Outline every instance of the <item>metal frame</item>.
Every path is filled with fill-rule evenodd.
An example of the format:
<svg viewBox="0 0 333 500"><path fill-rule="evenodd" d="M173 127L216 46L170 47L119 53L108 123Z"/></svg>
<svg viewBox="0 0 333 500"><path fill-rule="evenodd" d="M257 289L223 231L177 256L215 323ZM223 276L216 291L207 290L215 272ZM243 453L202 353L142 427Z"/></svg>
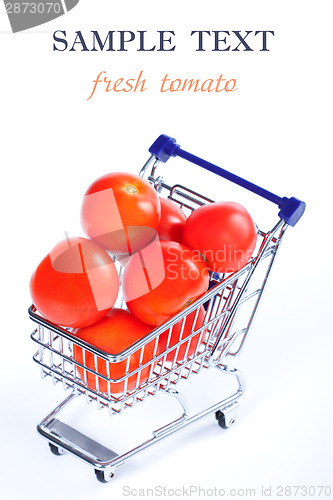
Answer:
<svg viewBox="0 0 333 500"><path fill-rule="evenodd" d="M236 356L242 349L256 312L283 236L288 224L281 218L268 233L258 230L258 245L252 260L238 272L228 275L212 273L210 287L205 295L145 337L117 355L110 355L76 338L70 329L62 328L49 322L41 316L33 305L29 309L30 318L38 325L30 337L40 346L32 359L40 365L42 377L50 376L54 383L62 383L65 389L71 389L71 394L38 425L38 432L48 440L52 451L57 454L67 451L79 457L94 467L98 479L104 483L113 477L115 469L123 464L132 456L188 425L211 413L215 413L221 427L229 427L234 422L239 399L244 393L245 383L241 372L222 363L227 355ZM108 408L110 415L120 413L151 396L161 391L177 399L182 411L181 416L159 429L152 431L152 437L138 446L120 455L91 439L56 418L63 408L77 397L84 395L88 403L96 403L99 408ZM182 396L174 387L177 383L202 369L214 367L224 374L232 375L237 382L237 390L233 394L198 413L191 415ZM157 177L158 158L152 154L140 172L141 177L146 174L148 167L152 166L148 179L158 192L166 191L168 196L181 207L191 210L213 201L179 184L168 186L162 177ZM124 373L122 377L112 378L112 368L114 363L124 363ZM181 322L179 342L170 345L171 335L175 324ZM183 338L186 319L194 312L194 317L190 334ZM158 351L159 336L168 331L166 347L162 353ZM200 308L205 305L205 321L196 329L196 323ZM246 304L251 304L246 316L239 321L239 314ZM82 350L82 363L73 356L74 348ZM258 275L262 266L259 283L251 290L253 277ZM153 347L153 354L145 361L146 346ZM192 356L187 356L192 341L196 345ZM134 368L130 369L130 359L140 359ZM115 393L112 388L121 386L122 390ZM185 351L180 360L178 355L185 346ZM107 385L107 390L100 390L101 384ZM102 361L107 371L99 369ZM88 358L94 362L89 365Z"/></svg>
<svg viewBox="0 0 333 500"><path fill-rule="evenodd" d="M214 404L202 411L191 415L185 399L177 390L170 388L165 390L165 394L172 396L178 401L181 410L181 414L178 418L159 428L152 431L152 437L120 455L78 431L72 427L62 422L56 418L62 410L77 397L72 393L46 417L42 421L37 427L39 433L53 445L52 451L60 455L67 451L77 456L94 467L98 479L102 482L107 482L113 478L116 469L125 464L128 459L179 430L212 413L216 413L216 419L221 419L220 415L227 416L228 420L219 421L220 425L225 428L230 427L235 421L239 398L243 395L245 388L245 381L241 372L224 365L215 365L221 372L231 375L237 380L238 387L234 394Z"/></svg>

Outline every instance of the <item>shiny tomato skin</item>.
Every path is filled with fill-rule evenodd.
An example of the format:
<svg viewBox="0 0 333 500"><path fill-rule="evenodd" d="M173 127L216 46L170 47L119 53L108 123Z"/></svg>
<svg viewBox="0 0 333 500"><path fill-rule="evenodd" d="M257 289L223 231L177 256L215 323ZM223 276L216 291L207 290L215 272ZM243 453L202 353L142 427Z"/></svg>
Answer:
<svg viewBox="0 0 333 500"><path fill-rule="evenodd" d="M200 306L197 318L195 324L193 324L196 316L196 310L188 315L186 318L184 328L180 340L180 336L183 319L175 324L172 328L169 345L168 347L170 348L181 340L186 339L191 334L191 330L195 331L196 330L203 326L205 317L205 310L203 306ZM180 345L176 357L176 349L170 351L166 357L166 361L174 361L175 357L177 362L183 362L186 353L186 358L192 356L196 350L199 341L203 341L205 333L200 331L188 341L186 341ZM166 349L169 333L169 329L159 335L159 343L160 351L162 352Z"/></svg>
<svg viewBox="0 0 333 500"><path fill-rule="evenodd" d="M119 281L117 271L112 260L106 251L88 239L82 238L69 238L58 243L40 263L33 274L30 281L30 291L33 302L37 309L46 319L55 324L67 327L80 327L87 326L99 320L114 306L119 290Z"/></svg>
<svg viewBox="0 0 333 500"><path fill-rule="evenodd" d="M212 272L228 273L237 271L243 267L250 259L256 245L257 237L257 230L255 224L247 210L240 204L233 202L217 202L202 206L192 212L186 222L183 234L183 243L193 249L198 251Z"/></svg>
<svg viewBox="0 0 333 500"><path fill-rule="evenodd" d="M105 175L93 182L84 195L81 210L81 223L86 235L107 250L115 254L129 255L146 245L155 238L160 218L160 202L158 194L148 181L132 173L114 172Z"/></svg>
<svg viewBox="0 0 333 500"><path fill-rule="evenodd" d="M155 241L131 257L125 267L122 284L123 294L128 308L137 318L146 323L155 326L160 325L174 315L178 313L203 294L208 289L209 277L208 268L196 252L179 243L170 241Z"/></svg>
<svg viewBox="0 0 333 500"><path fill-rule="evenodd" d="M160 197L161 209L161 216L158 228L158 235L160 240L175 241L182 243L182 239L183 231L186 221L186 216L179 206L175 203L169 199L164 198Z"/></svg>
<svg viewBox="0 0 333 500"><path fill-rule="evenodd" d="M113 308L106 316L96 323L88 327L76 329L73 334L78 338L99 349L108 354L118 355L137 341L143 338L152 331L152 327L145 324L138 320L129 312L125 310ZM127 357L122 361L115 363L109 363L109 375L107 369L107 361L97 356L97 372L101 375L111 379L118 380L126 375ZM84 383L86 372L86 382L89 389L98 390L105 393L108 392L108 385L107 381L77 366L78 373ZM87 350L85 352L85 364L84 361L82 348L73 343L73 355L75 361L86 366L95 372L96 371L94 354ZM129 391L135 388L137 381L137 373L129 376L126 388L124 381L118 382L110 382L110 392L114 394L121 393L125 390ZM142 364L146 363L152 360L154 354L155 340L151 340L144 348L142 360ZM131 354L129 366L129 372L131 372L139 367L140 363L140 349ZM150 365L140 371L139 384L143 383L148 379L151 367ZM98 386L96 381L98 378Z"/></svg>

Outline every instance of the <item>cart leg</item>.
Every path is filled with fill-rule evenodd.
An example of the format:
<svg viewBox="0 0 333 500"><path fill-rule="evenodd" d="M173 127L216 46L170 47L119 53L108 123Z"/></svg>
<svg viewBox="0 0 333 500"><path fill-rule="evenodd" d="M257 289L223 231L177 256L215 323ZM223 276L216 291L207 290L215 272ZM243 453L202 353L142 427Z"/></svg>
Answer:
<svg viewBox="0 0 333 500"><path fill-rule="evenodd" d="M230 428L236 421L239 404L236 398L229 404L225 405L215 412L215 415L219 425L221 428L226 429ZM237 369L229 367L228 365L220 364L215 367L222 372L231 375L235 376L237 378L238 386L239 397L244 394L245 388L245 380L242 372Z"/></svg>
<svg viewBox="0 0 333 500"><path fill-rule="evenodd" d="M239 405L238 401L235 402L229 406L223 409L223 411L219 410L217 410L215 414L216 418L218 421L219 426L223 428L223 429L227 429L232 426L235 422L237 417L237 412Z"/></svg>
<svg viewBox="0 0 333 500"><path fill-rule="evenodd" d="M152 437L126 452L120 455L109 449L56 418L59 412L77 396L73 393L69 396L48 415L37 427L39 433L48 440L52 453L61 454L67 451L79 457L94 467L97 479L102 482L109 482L114 476L116 469L125 463L128 459L175 432L214 412L221 427L227 428L231 426L235 420L238 406L238 400L244 393L245 382L241 372L225 365L215 365L221 372L235 376L238 383L238 388L234 394L193 415L189 415L189 410L182 394L172 388L166 389L164 393L177 399L182 410L181 416L158 429L152 431Z"/></svg>
<svg viewBox="0 0 333 500"><path fill-rule="evenodd" d="M106 483L110 481L114 476L115 474L113 469L102 469L104 470L99 469L95 469L95 474L98 481L102 483Z"/></svg>
<svg viewBox="0 0 333 500"><path fill-rule="evenodd" d="M65 450L62 448L58 447L52 443L50 442L49 441L49 446L51 453L52 453L57 456L64 454Z"/></svg>
<svg viewBox="0 0 333 500"><path fill-rule="evenodd" d="M114 469L107 465L119 455L113 451L57 419L56 417L62 409L77 397L73 392L47 416L43 420L37 427L38 432L49 441L49 446L52 453L56 455L60 455L67 451L77 456L94 466L97 479L102 482L107 482L111 480L114 475Z"/></svg>

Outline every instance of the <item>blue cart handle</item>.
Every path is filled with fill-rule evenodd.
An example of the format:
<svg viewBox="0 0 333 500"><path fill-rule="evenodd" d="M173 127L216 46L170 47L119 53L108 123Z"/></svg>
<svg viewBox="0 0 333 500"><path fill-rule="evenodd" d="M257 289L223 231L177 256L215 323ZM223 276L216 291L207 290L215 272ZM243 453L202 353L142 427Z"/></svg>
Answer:
<svg viewBox="0 0 333 500"><path fill-rule="evenodd" d="M204 160L196 156L181 149L174 139L164 134L159 136L149 149L149 152L161 161L165 163L169 158L178 156L184 159L218 175L276 204L280 208L279 217L287 222L290 226L295 226L305 211L306 203L294 197L289 198L285 197L280 197L218 166Z"/></svg>

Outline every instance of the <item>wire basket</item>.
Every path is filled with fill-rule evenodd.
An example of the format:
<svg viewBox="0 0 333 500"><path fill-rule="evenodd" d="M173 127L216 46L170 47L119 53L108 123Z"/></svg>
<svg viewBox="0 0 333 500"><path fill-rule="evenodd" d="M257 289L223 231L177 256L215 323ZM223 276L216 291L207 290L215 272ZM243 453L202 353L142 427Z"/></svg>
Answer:
<svg viewBox="0 0 333 500"><path fill-rule="evenodd" d="M58 451L66 449L86 460L94 466L98 478L104 482L112 478L115 465L123 460L111 450L107 460L100 459L104 452L94 442L94 449L99 448L100 453L93 457L81 443L82 439L63 423L61 429L66 438L60 440L59 429L55 432L55 415L73 398L83 395L88 403L96 403L99 408L107 408L111 415L118 414L162 390L166 393L177 395L175 387L180 381L200 372L204 368L215 367L225 372L236 374L239 386L235 394L200 413L189 418L186 410L176 422L172 422L161 432L154 432L151 443L214 410L222 427L228 427L234 418L225 419L229 410L238 405L237 399L243 392L243 381L237 370L228 368L224 363L225 357L239 355L251 326L281 241L288 225L295 225L304 211L305 204L294 198L280 198L262 189L180 149L175 140L166 136L160 136L150 148L151 156L139 174L144 176L152 164L148 179L159 193L171 199L185 211L189 212L213 200L179 184L168 186L162 177L157 176L157 163L166 161L172 156L180 156L238 184L278 204L280 208L279 218L271 230L265 232L258 229L257 246L251 259L240 271L229 274L211 273L209 287L205 294L179 313L122 352L114 355L106 353L76 337L71 329L63 328L49 322L39 314L34 305L29 308L30 318L38 325L31 335L32 340L38 344L38 349L33 358L40 366L42 377L50 377L54 384L59 383L72 394L40 424L38 429ZM129 456L142 448L138 447L130 452ZM179 395L180 404L185 408L185 404Z"/></svg>

